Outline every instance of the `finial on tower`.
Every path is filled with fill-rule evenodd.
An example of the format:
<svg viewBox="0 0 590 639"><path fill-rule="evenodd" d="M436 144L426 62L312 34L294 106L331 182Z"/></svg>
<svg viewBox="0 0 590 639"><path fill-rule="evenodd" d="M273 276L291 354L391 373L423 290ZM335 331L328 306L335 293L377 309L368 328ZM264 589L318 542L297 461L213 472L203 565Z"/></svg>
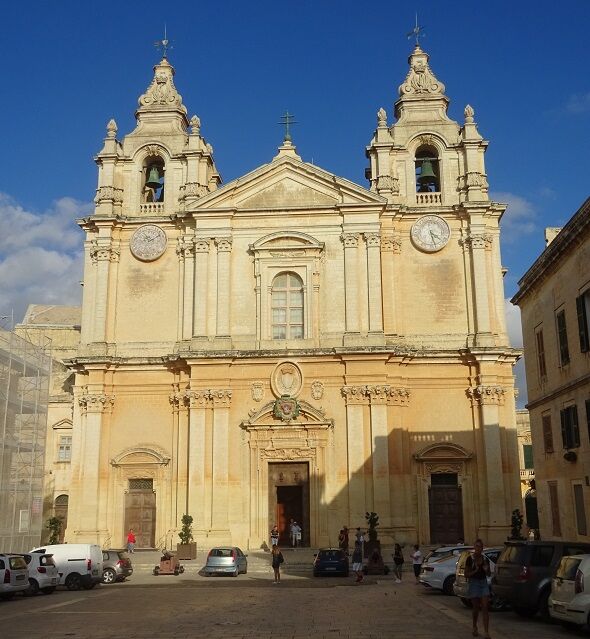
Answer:
<svg viewBox="0 0 590 639"><path fill-rule="evenodd" d="M118 130L118 127L115 120L111 119L107 124L107 137L110 138L115 138Z"/></svg>
<svg viewBox="0 0 590 639"><path fill-rule="evenodd" d="M284 142L291 142L292 140L290 132L290 126L297 123L294 118L296 117L287 111L281 117L281 121L278 123L285 127Z"/></svg>
<svg viewBox="0 0 590 639"><path fill-rule="evenodd" d="M162 50L163 54L163 59L167 59L168 50L173 48L170 41L167 37L167 28L165 23L164 28L164 39L155 41L154 45L158 50Z"/></svg>
<svg viewBox="0 0 590 639"><path fill-rule="evenodd" d="M474 110L471 106L471 105L467 104L464 110L465 122L468 123L473 123L474 121Z"/></svg>
<svg viewBox="0 0 590 639"><path fill-rule="evenodd" d="M415 37L416 43L416 47L420 47L419 40L420 37L425 37L424 28L418 24L418 17L416 11L415 18L415 25L412 31L407 34L408 39Z"/></svg>
<svg viewBox="0 0 590 639"><path fill-rule="evenodd" d="M193 115L190 120L189 123L191 127L191 135L199 135L200 133L201 122L198 116L197 115Z"/></svg>

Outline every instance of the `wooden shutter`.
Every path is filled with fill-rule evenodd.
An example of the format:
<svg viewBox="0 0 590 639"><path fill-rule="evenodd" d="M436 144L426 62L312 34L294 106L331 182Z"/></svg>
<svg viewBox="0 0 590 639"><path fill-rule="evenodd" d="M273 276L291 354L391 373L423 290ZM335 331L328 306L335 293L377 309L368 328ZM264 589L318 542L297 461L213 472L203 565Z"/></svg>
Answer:
<svg viewBox="0 0 590 639"><path fill-rule="evenodd" d="M576 513L577 527L578 534L586 536L587 534L587 524L584 499L584 488L582 484L576 484L573 486L574 494L574 500Z"/></svg>
<svg viewBox="0 0 590 639"><path fill-rule="evenodd" d="M554 453L553 440L552 426L551 419L551 415L547 414L542 416L542 427L543 433L544 449L545 453ZM589 434L590 432L590 426L589 428Z"/></svg>
<svg viewBox="0 0 590 639"><path fill-rule="evenodd" d="M567 409L564 409L560 411L561 430L563 447L564 448L569 448L568 443L568 429L567 424L568 420Z"/></svg>
<svg viewBox="0 0 590 639"><path fill-rule="evenodd" d="M544 345L543 330L539 329L536 333L537 359L538 359L539 375L541 378L545 378L547 376L545 356L544 349Z"/></svg>
<svg viewBox="0 0 590 639"><path fill-rule="evenodd" d="M534 469L533 456L533 448L531 444L523 444L524 469Z"/></svg>
<svg viewBox="0 0 590 639"><path fill-rule="evenodd" d="M576 305L578 325L580 346L581 352L588 352L590 349L590 338L588 324L588 320L585 303L585 294L576 298Z"/></svg>
<svg viewBox="0 0 590 639"><path fill-rule="evenodd" d="M576 448L580 446L580 439L578 419L577 408L578 406L574 405L569 407L570 417L570 448Z"/></svg>
<svg viewBox="0 0 590 639"><path fill-rule="evenodd" d="M552 532L553 536L561 536L561 529L559 511L559 504L558 497L557 482L548 482L550 505L552 524Z"/></svg>
<svg viewBox="0 0 590 639"><path fill-rule="evenodd" d="M556 317L558 338L560 355L560 364L563 366L569 363L570 359L567 335L567 331L566 320L564 311L560 311Z"/></svg>

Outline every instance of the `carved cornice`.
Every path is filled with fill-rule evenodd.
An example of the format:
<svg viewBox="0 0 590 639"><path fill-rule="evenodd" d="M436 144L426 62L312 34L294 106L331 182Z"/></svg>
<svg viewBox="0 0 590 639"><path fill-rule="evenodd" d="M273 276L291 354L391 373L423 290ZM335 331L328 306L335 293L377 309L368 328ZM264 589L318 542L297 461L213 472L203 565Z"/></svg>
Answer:
<svg viewBox="0 0 590 639"><path fill-rule="evenodd" d="M341 238L344 244L344 248L357 248L359 239L359 233L342 233Z"/></svg>
<svg viewBox="0 0 590 639"><path fill-rule="evenodd" d="M195 390L186 390L183 395L185 404L191 408L203 408L215 406L219 407L231 405L232 391L229 389L195 389Z"/></svg>
<svg viewBox="0 0 590 639"><path fill-rule="evenodd" d="M316 448L270 448L268 449L261 449L260 454L261 458L272 459L290 460L316 458Z"/></svg>
<svg viewBox="0 0 590 639"><path fill-rule="evenodd" d="M218 252L227 252L231 251L232 247L232 243L233 241L231 237L218 237L213 239L217 248Z"/></svg>
<svg viewBox="0 0 590 639"><path fill-rule="evenodd" d="M115 397L114 395L109 395L101 393L90 393L85 390L78 398L78 403L82 412L85 413L100 413L110 411L114 403Z"/></svg>
<svg viewBox="0 0 590 639"><path fill-rule="evenodd" d="M111 186L100 186L96 191L96 195L93 202L98 203L104 201L109 201L115 203L123 203L123 189Z"/></svg>
<svg viewBox="0 0 590 639"><path fill-rule="evenodd" d="M120 252L118 249L114 248L112 243L105 244L101 243L97 240L92 240L90 246L90 256L93 263L96 263L102 261L119 262Z"/></svg>
<svg viewBox="0 0 590 639"><path fill-rule="evenodd" d="M476 234L470 234L460 240L460 242L464 247L474 249L487 249L491 248L493 241L493 237L491 234L481 233Z"/></svg>
<svg viewBox="0 0 590 639"><path fill-rule="evenodd" d="M504 403L505 395L505 390L502 386L483 385L479 385L475 387L470 387L466 389L467 396L471 399L473 403L482 405L487 404L498 404L500 405Z"/></svg>

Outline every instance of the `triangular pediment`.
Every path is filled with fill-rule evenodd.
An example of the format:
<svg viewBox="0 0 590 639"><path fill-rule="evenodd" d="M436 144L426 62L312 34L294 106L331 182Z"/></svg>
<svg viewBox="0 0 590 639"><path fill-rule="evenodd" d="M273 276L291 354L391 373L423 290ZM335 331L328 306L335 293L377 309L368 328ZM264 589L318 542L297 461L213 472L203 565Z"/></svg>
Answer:
<svg viewBox="0 0 590 639"><path fill-rule="evenodd" d="M387 201L380 196L343 178L338 177L311 164L303 162L291 157L277 159L201 198L186 208L190 211L220 208L251 209L259 209L263 210L293 208L336 207L340 205L382 205Z"/></svg>

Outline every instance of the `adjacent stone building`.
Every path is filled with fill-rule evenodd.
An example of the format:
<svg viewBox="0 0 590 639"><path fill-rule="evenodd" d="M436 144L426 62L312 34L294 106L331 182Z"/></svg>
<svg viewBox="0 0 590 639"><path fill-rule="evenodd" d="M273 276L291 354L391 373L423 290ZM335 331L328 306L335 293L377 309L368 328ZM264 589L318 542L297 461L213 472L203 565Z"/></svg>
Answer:
<svg viewBox="0 0 590 639"><path fill-rule="evenodd" d="M136 129L120 139L113 119L97 160L99 172L95 212L78 222L86 234L84 288L80 348L67 364L75 371L70 501L66 540L122 544L128 527L137 530L139 547L163 546L173 537L184 512L194 516L194 535L199 544L233 543L255 549L266 543L271 525L278 522L284 541L289 519L300 521L306 545L335 544L341 525L363 525L366 510L379 513L383 541L454 542L479 536L494 544L507 537L511 511L520 505L512 367L518 356L506 334L498 223L506 206L489 200L484 158L487 143L478 131L470 105L460 125L448 117L445 89L429 67L427 54L416 46L394 107L393 124L382 107L368 148L367 189L302 160L288 134L270 162L223 186L210 146L203 137L199 117L189 117L173 81L174 70L166 58L155 66L153 80L139 100Z"/></svg>
<svg viewBox="0 0 590 639"><path fill-rule="evenodd" d="M588 527L590 458L590 198L582 206L562 229L549 229L547 236L548 246L519 282L519 290L513 300L521 309L530 418L541 537L548 539L588 540Z"/></svg>

